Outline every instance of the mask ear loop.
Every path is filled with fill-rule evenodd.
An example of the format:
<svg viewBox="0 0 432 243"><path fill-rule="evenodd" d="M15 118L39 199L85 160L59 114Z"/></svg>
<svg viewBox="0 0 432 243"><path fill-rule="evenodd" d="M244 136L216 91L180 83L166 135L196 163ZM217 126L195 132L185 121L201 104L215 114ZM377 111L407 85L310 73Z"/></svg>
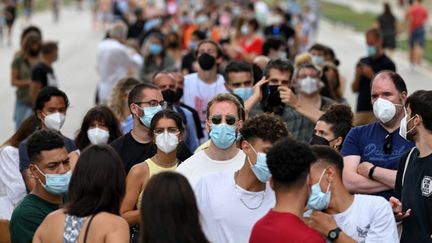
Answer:
<svg viewBox="0 0 432 243"><path fill-rule="evenodd" d="M45 173L42 172L37 165L34 165L37 170L45 177L46 177ZM38 177L38 181L43 185L45 184L43 183L42 182Z"/></svg>
<svg viewBox="0 0 432 243"><path fill-rule="evenodd" d="M328 168L324 169L319 179L318 184L320 184L323 177L327 169Z"/></svg>

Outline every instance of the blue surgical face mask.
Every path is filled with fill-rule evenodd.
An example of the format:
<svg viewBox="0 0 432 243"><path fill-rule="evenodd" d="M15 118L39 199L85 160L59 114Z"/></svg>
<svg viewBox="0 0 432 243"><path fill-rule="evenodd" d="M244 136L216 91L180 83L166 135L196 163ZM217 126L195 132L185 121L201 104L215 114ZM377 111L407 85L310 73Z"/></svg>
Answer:
<svg viewBox="0 0 432 243"><path fill-rule="evenodd" d="M161 45L160 44L156 44L152 43L153 44L150 44L149 48L149 52L153 55L157 55L161 53L163 49Z"/></svg>
<svg viewBox="0 0 432 243"><path fill-rule="evenodd" d="M320 183L326 171L326 169L325 168L321 175L319 181L311 187L311 192L308 199L307 206L310 209L316 211L320 211L328 208L330 202L331 196L331 192L329 191L330 187L330 182L327 187L327 191L325 193L321 191Z"/></svg>
<svg viewBox="0 0 432 243"><path fill-rule="evenodd" d="M46 178L46 183L44 184L39 180L45 189L47 191L52 194L59 196L61 196L67 193L69 184L71 177L72 174L70 170L67 172L63 174L46 174L41 171L37 166L34 167Z"/></svg>
<svg viewBox="0 0 432 243"><path fill-rule="evenodd" d="M324 58L322 56L314 55L313 54L312 59L314 64L318 66L322 66L324 63Z"/></svg>
<svg viewBox="0 0 432 243"><path fill-rule="evenodd" d="M236 128L235 126L231 126L224 123L220 123L222 124L212 124L211 126L210 137L215 146L221 149L226 149L230 147L236 140Z"/></svg>
<svg viewBox="0 0 432 243"><path fill-rule="evenodd" d="M252 164L248 155L247 159L253 172L257 178L260 182L265 183L270 179L271 174L268 168L266 160L266 154L261 152L256 152L256 151L251 144L249 144L255 153L257 157L257 159L255 165Z"/></svg>
<svg viewBox="0 0 432 243"><path fill-rule="evenodd" d="M189 44L189 48L192 50L195 50L197 46L197 43L193 41L192 40Z"/></svg>
<svg viewBox="0 0 432 243"><path fill-rule="evenodd" d="M369 56L374 57L377 53L377 48L374 46L368 46L368 50L367 48L368 54Z"/></svg>
<svg viewBox="0 0 432 243"><path fill-rule="evenodd" d="M143 110L144 114L141 116L139 116L139 118L143 125L147 127L150 127L151 121L155 114L163 109L162 108L159 104L159 106L151 107L146 107L142 108L139 106L138 105L139 109Z"/></svg>
<svg viewBox="0 0 432 243"><path fill-rule="evenodd" d="M243 101L245 101L251 97L253 93L253 88L251 87L243 87L241 88L237 88L233 89L233 93L236 95L237 95L242 98Z"/></svg>

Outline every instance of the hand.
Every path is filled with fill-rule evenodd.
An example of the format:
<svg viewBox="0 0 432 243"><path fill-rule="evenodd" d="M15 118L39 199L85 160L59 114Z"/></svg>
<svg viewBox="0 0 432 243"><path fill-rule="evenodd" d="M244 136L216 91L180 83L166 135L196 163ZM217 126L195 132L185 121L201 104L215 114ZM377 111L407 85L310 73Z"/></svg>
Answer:
<svg viewBox="0 0 432 243"><path fill-rule="evenodd" d="M374 166L372 163L368 162L363 162L359 164L357 169L357 173L367 178L370 178L368 177L370 169Z"/></svg>
<svg viewBox="0 0 432 243"><path fill-rule="evenodd" d="M405 212L406 213L402 212L402 204L399 199L395 198L396 197L391 197L389 200L390 205L392 208L396 221L400 221L405 218L410 216L411 209L409 209Z"/></svg>
<svg viewBox="0 0 432 243"><path fill-rule="evenodd" d="M360 66L360 70L363 75L370 79L375 75L373 74L375 74L373 70L369 65L363 64Z"/></svg>
<svg viewBox="0 0 432 243"><path fill-rule="evenodd" d="M322 235L327 236L329 232L330 231L338 227L332 215L324 213L320 211L314 211L309 219L310 220L305 220L308 226L322 234Z"/></svg>
<svg viewBox="0 0 432 243"><path fill-rule="evenodd" d="M263 76L261 80L256 83L253 88L253 93L252 97L253 97L258 101L262 100L262 94L261 89L264 84L268 83L268 80Z"/></svg>
<svg viewBox="0 0 432 243"><path fill-rule="evenodd" d="M278 89L279 93L280 91L280 96L281 100L284 104L288 105L294 108L298 107L299 102L298 98L292 91L289 87L285 86L279 86Z"/></svg>

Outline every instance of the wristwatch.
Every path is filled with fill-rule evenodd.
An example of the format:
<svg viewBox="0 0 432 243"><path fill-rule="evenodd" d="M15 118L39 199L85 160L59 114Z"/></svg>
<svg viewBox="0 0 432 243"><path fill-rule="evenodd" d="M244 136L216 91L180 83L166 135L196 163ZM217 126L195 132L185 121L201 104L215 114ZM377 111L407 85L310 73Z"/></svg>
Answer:
<svg viewBox="0 0 432 243"><path fill-rule="evenodd" d="M339 235L342 230L338 227L334 229L329 231L328 235L327 236L328 240L333 241L337 239Z"/></svg>

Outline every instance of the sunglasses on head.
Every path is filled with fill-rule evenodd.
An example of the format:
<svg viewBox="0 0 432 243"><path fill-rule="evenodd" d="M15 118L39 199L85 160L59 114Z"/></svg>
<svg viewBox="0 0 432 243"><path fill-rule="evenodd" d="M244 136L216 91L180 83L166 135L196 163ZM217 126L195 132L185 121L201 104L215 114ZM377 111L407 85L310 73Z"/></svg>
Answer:
<svg viewBox="0 0 432 243"><path fill-rule="evenodd" d="M392 133L388 133L390 134L387 134L384 140L383 150L385 154L391 154L392 150L392 137L393 137Z"/></svg>
<svg viewBox="0 0 432 243"><path fill-rule="evenodd" d="M234 116L230 115L226 115L225 117L225 121L227 125L234 125L237 120L238 119ZM215 115L210 118L210 119L212 123L213 124L217 125L221 123L222 123L223 118L222 115Z"/></svg>

